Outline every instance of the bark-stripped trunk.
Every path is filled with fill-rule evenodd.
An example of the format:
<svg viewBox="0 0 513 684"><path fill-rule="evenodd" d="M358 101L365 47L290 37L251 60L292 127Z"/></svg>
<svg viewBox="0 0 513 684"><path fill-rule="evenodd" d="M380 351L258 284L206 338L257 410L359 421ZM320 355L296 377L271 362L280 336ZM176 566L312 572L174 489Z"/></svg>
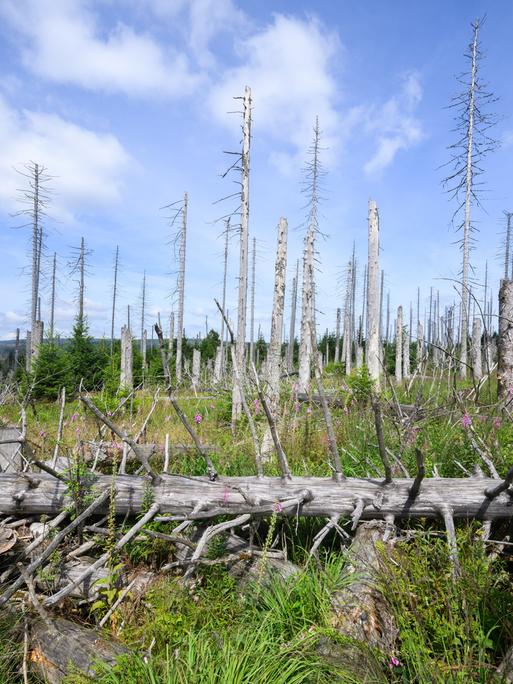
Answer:
<svg viewBox="0 0 513 684"><path fill-rule="evenodd" d="M379 389L380 373L380 353L379 344L380 340L379 327L380 320L379 293L379 219L377 206L374 200L369 200L368 211L368 258L367 281L367 318L366 361L370 377L374 380L376 388Z"/></svg>
<svg viewBox="0 0 513 684"><path fill-rule="evenodd" d="M421 368L424 354L424 345L423 328L422 323L418 320L417 329L417 368Z"/></svg>
<svg viewBox="0 0 513 684"><path fill-rule="evenodd" d="M256 238L253 236L252 257L251 293L250 308L250 340L249 357L250 365L254 364L255 356L255 343L254 334L255 312L255 299L256 277Z"/></svg>
<svg viewBox="0 0 513 684"><path fill-rule="evenodd" d="M113 353L114 336L115 324L115 317L116 307L117 291L118 287L117 284L118 276L119 254L119 247L117 244L116 249L114 264L114 277L112 299L111 324L111 337L110 350L111 356Z"/></svg>
<svg viewBox="0 0 513 684"><path fill-rule="evenodd" d="M462 254L463 252L462 269L461 300L461 326L460 377L466 378L467 374L468 323L469 319L468 302L468 283L471 223L471 204L473 189L473 144L477 64L478 37L479 23L475 23L474 28L474 35L472 44L471 65L471 79L467 114L468 118L466 137L466 168L464 213Z"/></svg>
<svg viewBox="0 0 513 684"><path fill-rule="evenodd" d="M409 330L404 330L403 335L403 346L402 350L403 354L403 379L410 379L410 339Z"/></svg>
<svg viewBox="0 0 513 684"><path fill-rule="evenodd" d="M299 259L296 264L296 273L292 283L290 320L289 335L289 339L287 349L287 372L291 373L293 370L294 350L295 342L295 325L296 319L297 299L299 272Z"/></svg>
<svg viewBox="0 0 513 684"><path fill-rule="evenodd" d="M511 220L513 213L509 212L504 212L506 217L506 227L505 248L504 279L509 279L510 259L511 232ZM511 274L513 279L513 267ZM486 293L485 295L485 302L486 300Z"/></svg>
<svg viewBox="0 0 513 684"><path fill-rule="evenodd" d="M168 360L170 364L174 354L174 312L172 311L170 315L169 328L168 354Z"/></svg>
<svg viewBox="0 0 513 684"><path fill-rule="evenodd" d="M398 630L386 599L379 587L379 572L382 567L384 557L390 553L393 547L393 541L383 541L387 524L379 520L359 525L348 553L349 559L349 574L343 588L335 592L331 600L333 613L329 623L343 637L347 640L343 645L323 643L321 652L331 659L340 660L344 667L357 677L360 682L382 681L383 674L381 661L389 659L394 652Z"/></svg>
<svg viewBox="0 0 513 684"><path fill-rule="evenodd" d="M152 492L152 499L159 507L160 513L182 516L188 519L207 520L218 516L251 513L255 515L271 515L279 501L284 515L313 517L337 515L349 517L361 511L361 520L382 519L393 516L399 519L420 518L441 519L444 506L450 506L454 519L509 519L511 515L510 497L507 491L491 496L499 481L491 478L425 478L416 497L410 494L415 481L411 478L395 478L388 486L382 479L346 478L337 482L331 477L294 477L288 482L279 477L223 477L216 482L199 476L162 475L158 483L152 486L150 478L131 475L117 475L115 482L116 490L115 505L117 514L137 514L147 504L149 487ZM38 484L32 487L23 473L0 473L0 513L4 515L56 515L71 503L68 484L44 473L37 473ZM110 489L113 477L100 474L95 483L95 497ZM108 510L108 501L97 511L105 514ZM209 502L204 508L198 507L198 501Z"/></svg>
<svg viewBox="0 0 513 684"><path fill-rule="evenodd" d="M147 334L145 328L146 299L146 276L144 271L143 276L141 298L141 313L140 344L140 348L142 360L142 373L143 383L144 383L146 372L147 341Z"/></svg>
<svg viewBox="0 0 513 684"><path fill-rule="evenodd" d="M44 325L43 321L37 320L34 325L31 334L31 369L38 358L40 347L43 341Z"/></svg>
<svg viewBox="0 0 513 684"><path fill-rule="evenodd" d="M402 381L403 376L402 371L403 354L402 350L403 344L403 309L400 305L397 310L396 329L396 343L395 366L395 379L399 385Z"/></svg>
<svg viewBox="0 0 513 684"><path fill-rule="evenodd" d="M182 380L182 349L184 321L184 302L185 280L186 245L187 225L188 193L185 191L182 208L182 227L180 235L179 260L179 267L177 288L178 298L177 323L177 334L176 357L175 361L176 369L176 380L179 384Z"/></svg>
<svg viewBox="0 0 513 684"><path fill-rule="evenodd" d="M241 161L241 215L240 238L239 271L238 306L237 332L235 350L237 365L241 375L241 383L244 379L245 359L246 333L248 274L249 222L249 183L250 161L251 121L251 89L246 85L243 102L243 135ZM241 395L242 387L234 378L232 398L232 426L242 413L242 400Z"/></svg>
<svg viewBox="0 0 513 684"><path fill-rule="evenodd" d="M281 373L281 352L286 282L287 248L288 228L287 219L282 217L279 222L278 229L278 238L275 268L275 278L270 339L266 366L267 392L267 402L272 419L276 422L279 411L280 379ZM273 453L274 445L269 425L263 438L262 455L268 457Z"/></svg>
<svg viewBox="0 0 513 684"><path fill-rule="evenodd" d="M341 309L337 307L336 312L336 320L335 339L334 362L337 365L340 361L340 342L341 320Z"/></svg>
<svg viewBox="0 0 513 684"><path fill-rule="evenodd" d="M228 218L225 224L225 236L224 259L223 277L222 300L222 310L226 313L226 289L227 279L228 257L230 219ZM220 345L218 351L218 355L216 352L216 368L218 363L217 359L219 354L218 382L224 375L225 369L225 323L223 315L221 313L221 322Z"/></svg>
<svg viewBox="0 0 513 684"><path fill-rule="evenodd" d="M79 260L79 307L78 318L80 322L84 322L84 308L85 286L85 242L82 236L81 241Z"/></svg>
<svg viewBox="0 0 513 684"><path fill-rule="evenodd" d="M56 287L56 265L57 257L55 252L54 252L52 269L51 288L50 314L50 325L49 334L51 339L55 338L54 337L55 307Z"/></svg>
<svg viewBox="0 0 513 684"><path fill-rule="evenodd" d="M472 366L474 379L478 381L482 378L482 359L481 336L481 319L477 317L473 319L472 338Z"/></svg>
<svg viewBox="0 0 513 684"><path fill-rule="evenodd" d="M132 336L129 327L123 326L121 329L121 356L120 379L120 389L133 390L133 366L132 343Z"/></svg>
<svg viewBox="0 0 513 684"><path fill-rule="evenodd" d="M499 297L499 326L498 349L498 366L497 370L498 390L498 395L499 399L509 399L513 393L513 280L502 280L501 283Z"/></svg>
<svg viewBox="0 0 513 684"><path fill-rule="evenodd" d="M200 385L201 357L201 353L199 349L193 349L192 370L192 385L194 390L197 391Z"/></svg>
<svg viewBox="0 0 513 684"><path fill-rule="evenodd" d="M315 330L314 315L314 279L313 275L314 271L314 255L315 233L313 226L310 226L306 235L304 244L303 265L302 305L301 328L301 334L299 354L299 365L298 388L298 392L308 392L310 385L312 354L312 346L310 332L311 328Z"/></svg>

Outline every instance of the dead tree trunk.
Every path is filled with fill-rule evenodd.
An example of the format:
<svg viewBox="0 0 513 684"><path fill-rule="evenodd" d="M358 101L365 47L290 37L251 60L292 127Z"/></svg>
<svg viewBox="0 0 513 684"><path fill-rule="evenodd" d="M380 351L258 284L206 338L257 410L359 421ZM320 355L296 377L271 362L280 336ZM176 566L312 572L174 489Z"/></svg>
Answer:
<svg viewBox="0 0 513 684"><path fill-rule="evenodd" d="M132 341L132 336L128 326L123 326L121 330L121 357L120 380L120 389L133 390L133 364Z"/></svg>
<svg viewBox="0 0 513 684"><path fill-rule="evenodd" d="M472 338L472 365L474 380L479 381L482 377L482 359L481 336L481 319L477 317L473 319Z"/></svg>
<svg viewBox="0 0 513 684"><path fill-rule="evenodd" d="M276 421L279 409L280 382L281 370L281 353L285 295L286 279L288 227L287 219L282 217L279 222L278 231L278 239L275 269L275 279L270 338L266 368L268 402L268 407L273 420ZM268 427L264 436L262 448L262 455L268 457L273 453L274 445L270 428Z"/></svg>
<svg viewBox="0 0 513 684"><path fill-rule="evenodd" d="M115 505L117 514L136 514L144 507L151 486L153 501L158 504L160 513L188 519L207 520L218 516L250 513L256 516L268 516L275 510L278 501L284 514L312 517L329 517L335 514L355 520L386 519L388 515L397 518L420 518L441 519L444 507L449 507L454 518L503 519L511 517L510 497L507 490L513 476L511 472L503 482L490 478L424 478L414 494L416 480L409 478L394 478L390 485L379 479L347 478L337 482L331 477L293 477L289 480L278 477L222 477L217 482L198 476L163 475L152 485L151 478L131 475L117 475ZM31 484L24 473L0 473L0 513L6 515L56 515L71 504L67 483L43 472L36 474ZM94 484L96 496L111 490L112 476L99 475ZM106 513L109 505L107 501L96 512ZM203 508L198 507L198 501L207 502Z"/></svg>
<svg viewBox="0 0 513 684"><path fill-rule="evenodd" d="M396 331L396 344L395 367L395 377L398 384L402 382L403 375L402 374L402 363L403 329L403 311L402 306L399 306L397 310Z"/></svg>
<svg viewBox="0 0 513 684"><path fill-rule="evenodd" d="M379 655L389 660L394 651L398 630L385 598L378 587L378 574L381 568L384 553L390 553L392 541L383 542L387 524L382 521L373 521L359 525L349 551L350 564L349 569L350 583L333 595L332 600L333 615L330 621L333 628L347 639L346 643L331 650L325 641L322 647L328 657L342 660L345 667L362 681L377 681L381 678L383 670Z"/></svg>
<svg viewBox="0 0 513 684"><path fill-rule="evenodd" d="M246 329L248 277L249 201L250 144L251 136L251 89L246 85L243 101L243 135L241 161L241 215L240 238L239 271L237 335L235 349L238 370L244 375L245 363ZM242 400L241 396L242 386L234 380L232 398L232 423L234 426L242 411Z"/></svg>
<svg viewBox="0 0 513 684"><path fill-rule="evenodd" d="M250 340L249 357L250 365L255 363L255 343L254 334L255 312L255 300L256 278L256 238L253 236L252 261L251 292L250 311Z"/></svg>
<svg viewBox="0 0 513 684"><path fill-rule="evenodd" d="M502 280L499 295L499 326L498 349L498 366L497 370L498 390L498 395L499 399L509 398L508 392L513 392L513 280Z"/></svg>
<svg viewBox="0 0 513 684"><path fill-rule="evenodd" d="M57 256L54 251L52 268L51 289L50 312L49 332L50 340L54 338L55 307L56 287L56 268Z"/></svg>
<svg viewBox="0 0 513 684"><path fill-rule="evenodd" d="M175 360L176 372L176 380L179 384L182 379L182 349L184 321L184 302L185 280L186 247L187 225L188 195L185 191L182 208L182 227L180 237L179 257L178 288L177 335L176 356Z"/></svg>
<svg viewBox="0 0 513 684"><path fill-rule="evenodd" d="M113 353L114 336L115 324L116 300L117 299L118 281L119 251L119 245L117 245L116 250L114 264L114 276L112 298L111 325L111 335L110 348L111 356Z"/></svg>
<svg viewBox="0 0 513 684"><path fill-rule="evenodd" d="M287 349L287 372L292 374L293 368L295 338L295 324L296 320L297 298L299 271L299 261L296 262L296 273L292 283L291 298L290 328L289 329L289 339Z"/></svg>
<svg viewBox="0 0 513 684"><path fill-rule="evenodd" d="M335 340L334 363L337 364L340 362L340 341L341 319L341 309L337 307L336 312L336 317Z"/></svg>
<svg viewBox="0 0 513 684"><path fill-rule="evenodd" d="M193 349L192 370L192 385L194 390L196 391L199 389L200 381L201 357L201 353L199 349Z"/></svg>
<svg viewBox="0 0 513 684"><path fill-rule="evenodd" d="M367 281L367 314L366 361L370 376L374 381L377 389L379 389L380 371L380 346L379 323L380 319L379 300L379 219L377 207L374 200L370 200L368 210L368 258Z"/></svg>

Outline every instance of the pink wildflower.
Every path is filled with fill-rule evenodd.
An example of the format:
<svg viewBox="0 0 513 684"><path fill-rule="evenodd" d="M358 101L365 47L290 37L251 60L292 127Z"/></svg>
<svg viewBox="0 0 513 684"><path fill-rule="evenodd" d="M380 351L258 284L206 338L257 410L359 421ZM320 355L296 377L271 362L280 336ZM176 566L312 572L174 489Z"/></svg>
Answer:
<svg viewBox="0 0 513 684"><path fill-rule="evenodd" d="M306 412L307 414L311 414L312 413L312 409L309 405L309 407L307 407Z"/></svg>
<svg viewBox="0 0 513 684"><path fill-rule="evenodd" d="M280 501L277 501L275 507L276 512L280 512L280 514L283 510L283 507Z"/></svg>
<svg viewBox="0 0 513 684"><path fill-rule="evenodd" d="M300 410L300 406L299 402L296 402L294 406L294 410L297 412L301 411Z"/></svg>
<svg viewBox="0 0 513 684"><path fill-rule="evenodd" d="M112 411L107 411L107 416L110 417L114 414L113 413Z"/></svg>
<svg viewBox="0 0 513 684"><path fill-rule="evenodd" d="M461 424L464 429L468 429L472 424L472 420L469 414L465 413L462 417L461 420Z"/></svg>
<svg viewBox="0 0 513 684"><path fill-rule="evenodd" d="M46 432L42 430L39 433L39 437L43 438L43 440L46 436Z"/></svg>
<svg viewBox="0 0 513 684"><path fill-rule="evenodd" d="M72 414L71 419L70 417L71 422L76 422L76 421L78 417L78 412L77 414L76 412Z"/></svg>
<svg viewBox="0 0 513 684"><path fill-rule="evenodd" d="M254 403L254 410L256 415L260 414L261 406L259 399L255 399L253 403Z"/></svg>
<svg viewBox="0 0 513 684"><path fill-rule="evenodd" d="M502 422L500 417L495 417L493 421L493 428L497 430L501 427L501 424Z"/></svg>
<svg viewBox="0 0 513 684"><path fill-rule="evenodd" d="M392 656L390 660L390 667L396 667L400 666L400 661L394 656Z"/></svg>
<svg viewBox="0 0 513 684"><path fill-rule="evenodd" d="M202 422L203 418L201 414L199 413L197 413L194 418L196 424L200 424Z"/></svg>

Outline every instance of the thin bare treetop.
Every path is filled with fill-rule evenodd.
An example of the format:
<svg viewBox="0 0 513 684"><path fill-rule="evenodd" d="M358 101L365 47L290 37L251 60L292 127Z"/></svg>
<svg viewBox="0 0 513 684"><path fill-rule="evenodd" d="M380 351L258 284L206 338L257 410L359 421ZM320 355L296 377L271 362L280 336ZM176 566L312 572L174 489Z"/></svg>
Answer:
<svg viewBox="0 0 513 684"><path fill-rule="evenodd" d="M452 168L452 172L444 179L443 183L452 199L456 199L458 203L453 216L453 221L462 214L462 218L457 228L463 232L461 241L462 255L461 296L461 330L460 375L466 377L469 317L468 304L470 253L473 239L472 234L476 229L471 219L471 209L473 205L480 205L478 192L482 185L477 179L483 172L482 163L486 155L498 146L498 142L489 135L489 131L496 121L496 116L489 112L489 106L497 100L480 78L480 64L483 56L479 44L479 32L484 20L477 20L472 23L473 36L465 56L471 68L457 79L463 86L463 90L453 98L449 107L455 110L455 116L457 140L449 148L451 155L448 165Z"/></svg>
<svg viewBox="0 0 513 684"><path fill-rule="evenodd" d="M72 247L72 256L68 264L70 271L70 276L78 275L78 279L76 282L78 290L77 294L78 312L78 318L81 323L84 319L85 284L85 276L90 274L87 269L88 265L87 261L88 257L92 254L92 250L86 248L84 239L82 236L80 247Z"/></svg>
<svg viewBox="0 0 513 684"><path fill-rule="evenodd" d="M43 220L46 215L46 209L50 203L51 191L48 184L51 179L45 166L32 161L24 165L23 170L17 169L18 173L27 180L25 187L17 189L17 199L20 209L12 215L16 217L23 217L24 221L15 228L32 227L31 252L31 314L30 318L31 324L31 329L34 329L37 318L37 310L40 286L41 270L41 259L44 247L44 237Z"/></svg>

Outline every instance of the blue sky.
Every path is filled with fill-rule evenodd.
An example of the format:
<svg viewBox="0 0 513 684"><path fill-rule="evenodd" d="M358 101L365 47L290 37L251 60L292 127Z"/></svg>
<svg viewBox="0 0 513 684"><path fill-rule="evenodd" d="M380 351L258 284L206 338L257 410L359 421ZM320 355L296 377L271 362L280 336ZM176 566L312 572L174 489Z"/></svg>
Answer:
<svg viewBox="0 0 513 684"><path fill-rule="evenodd" d="M493 133L503 146L486 160L484 208L474 214L480 231L472 259L478 281L483 281L484 263L488 259L494 293L502 271L499 254L504 210L512 210L513 56L510 46L513 5L505 0L493 2L328 1L143 0L2 0L0 7L0 295L0 339L6 339L27 326L29 279L23 269L28 263L28 230L15 230L16 190L23 182L14 169L31 160L44 164L52 176L53 198L46 223L48 255L58 252L59 276L56 328L67 335L75 315L74 286L67 264L82 235L91 251L86 307L92 334L109 334L113 254L118 243L121 251L120 298L116 327L123 325L127 303L139 318L142 273L146 270L149 302L146 325L149 329L158 310L166 319L172 307L176 265L162 206L189 192L189 238L187 259L185 327L190 336L204 330L206 314L211 328L219 323L212 297L220 297L222 274L221 225L212 222L230 208L212 202L234 191L232 180L220 178L229 161L222 151L238 149L241 123L233 111L246 83L253 89L253 120L250 233L257 238L257 322L268 337L277 221L283 215L289 219L289 283L301 252L305 198L301 194L301 172L317 114L323 131L325 176L321 228L329 237L319 242L319 329L333 328L336 308L344 303L341 276L355 240L361 274L366 256L367 200L375 197L380 211L381 261L393 305L409 305L420 285L424 307L431 286L441 289L442 303L456 298L450 279L458 276L459 252L450 219L454 209L441 185L447 145L454 141L453 124L446 106L459 87L454 77L466 67L463 54L471 36L470 21L488 14L480 36L486 55L481 72L500 99L494 107L501 118ZM235 314L238 248L235 237L230 244L228 309ZM45 279L42 294L43 317L47 320L49 289Z"/></svg>

